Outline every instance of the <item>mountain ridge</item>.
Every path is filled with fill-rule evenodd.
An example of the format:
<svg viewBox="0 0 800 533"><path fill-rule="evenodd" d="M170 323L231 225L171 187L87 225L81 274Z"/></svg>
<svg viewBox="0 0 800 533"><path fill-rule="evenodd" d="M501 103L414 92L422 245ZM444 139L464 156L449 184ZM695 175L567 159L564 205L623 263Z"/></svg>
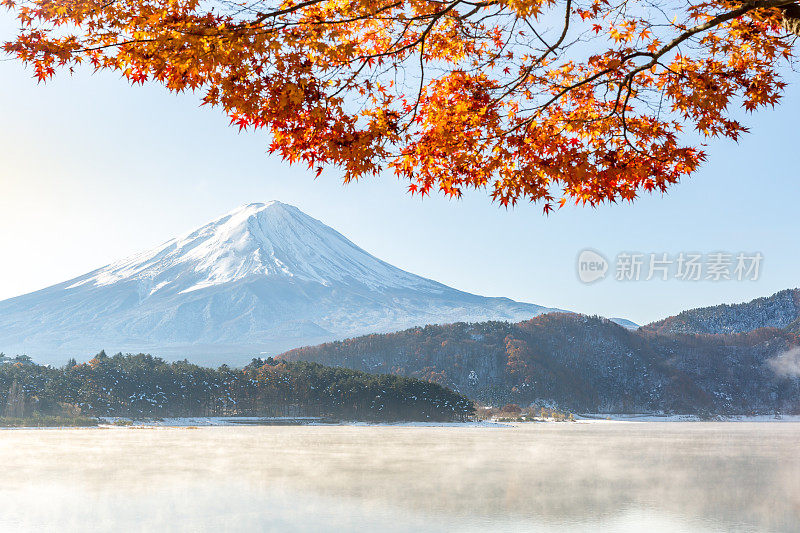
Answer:
<svg viewBox="0 0 800 533"><path fill-rule="evenodd" d="M644 331L653 331L665 334L670 333L693 334L723 334L740 333L766 327L787 328L800 317L800 288L782 290L770 296L757 298L750 301L734 304L723 304L686 310L678 314L641 326Z"/></svg>

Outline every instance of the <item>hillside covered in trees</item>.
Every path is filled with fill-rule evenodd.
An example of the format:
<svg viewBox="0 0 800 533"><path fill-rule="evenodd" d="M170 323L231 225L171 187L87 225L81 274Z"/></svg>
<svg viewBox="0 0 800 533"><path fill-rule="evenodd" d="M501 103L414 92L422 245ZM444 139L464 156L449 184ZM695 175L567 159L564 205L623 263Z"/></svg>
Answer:
<svg viewBox="0 0 800 533"><path fill-rule="evenodd" d="M764 328L729 335L660 333L643 329L632 332L606 319L576 314L552 313L514 324L501 322L465 323L410 329L392 334L368 336L289 351L280 357L290 360L306 360L372 372L412 376L445 385L472 398L495 405L509 403L551 405L568 411L612 413L652 412L742 414L800 413L800 370L775 370L800 340L797 335L784 329Z"/></svg>
<svg viewBox="0 0 800 533"><path fill-rule="evenodd" d="M787 289L768 297L758 298L749 302L737 304L725 304L688 310L642 327L646 330L666 334L676 333L681 334L725 334L746 332L765 327L786 328L797 322L800 315L800 289Z"/></svg>
<svg viewBox="0 0 800 533"><path fill-rule="evenodd" d="M117 355L110 357L102 353L85 364L76 364L73 360L60 369L35 364L27 357L0 359L0 416L17 418L43 415L58 416L78 416L178 417L189 416L325 416L349 420L384 421L400 420L433 421L463 420L473 414L474 408L470 399L434 383L393 375L374 375L342 368L330 368L314 363L254 359L245 369L233 369L225 366L215 369L198 366L185 361L170 363L148 355Z"/></svg>

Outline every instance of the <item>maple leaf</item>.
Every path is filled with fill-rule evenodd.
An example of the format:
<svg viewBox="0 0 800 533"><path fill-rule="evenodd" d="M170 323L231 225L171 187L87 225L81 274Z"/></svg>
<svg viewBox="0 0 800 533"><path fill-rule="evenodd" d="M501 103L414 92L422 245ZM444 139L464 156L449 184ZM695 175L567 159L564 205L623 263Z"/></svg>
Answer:
<svg viewBox="0 0 800 533"><path fill-rule="evenodd" d="M0 0L19 20L19 29L2 49L32 67L37 82L46 82L61 68L72 69L84 61L96 70L117 70L134 85L154 81L175 92L201 91L201 104L220 108L238 130L267 128L272 138L268 149L291 163L303 161L318 177L326 166L341 168L346 183L389 170L408 182L408 192L423 197L435 192L456 199L471 189L489 189L492 200L509 207L524 199L541 203L545 214L571 200L580 205L636 200L640 192L661 191L696 171L707 157L697 140L683 132L694 130L705 136L737 139L747 129L730 116L739 107L752 111L777 104L786 86L780 75L793 61L792 39L800 29L800 7L788 0L653 2L641 5L620 0L502 0L484 3L426 0L292 0L274 4L246 0L237 7L214 0L133 0L112 3L105 0L31 1Z"/></svg>

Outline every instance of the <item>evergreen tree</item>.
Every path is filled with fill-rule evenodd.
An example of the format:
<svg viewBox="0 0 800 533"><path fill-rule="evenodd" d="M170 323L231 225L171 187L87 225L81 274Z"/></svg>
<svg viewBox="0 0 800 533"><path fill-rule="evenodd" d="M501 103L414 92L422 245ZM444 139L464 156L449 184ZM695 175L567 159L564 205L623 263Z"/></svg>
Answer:
<svg viewBox="0 0 800 533"><path fill-rule="evenodd" d="M65 412L97 416L322 416L366 420L458 420L470 417L474 411L471 401L454 391L433 383L392 375L373 375L349 369L326 367L316 363L256 359L243 369L234 369L224 365L216 370L202 367L183 361L172 363L145 354L108 356L102 352L85 364L70 363L60 369L36 365L10 364L0 365L0 391L8 391L6 416L19 417L29 414L61 414Z"/></svg>

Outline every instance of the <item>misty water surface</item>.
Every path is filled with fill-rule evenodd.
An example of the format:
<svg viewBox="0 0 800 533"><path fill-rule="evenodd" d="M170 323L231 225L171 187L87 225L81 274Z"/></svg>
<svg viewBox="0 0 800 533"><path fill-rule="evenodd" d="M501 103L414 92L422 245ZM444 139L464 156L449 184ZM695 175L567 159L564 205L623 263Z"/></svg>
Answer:
<svg viewBox="0 0 800 533"><path fill-rule="evenodd" d="M523 425L519 427L398 427L394 426L236 427L0 431L0 531L268 531L272 530L481 531L800 531L800 423L566 423Z"/></svg>

